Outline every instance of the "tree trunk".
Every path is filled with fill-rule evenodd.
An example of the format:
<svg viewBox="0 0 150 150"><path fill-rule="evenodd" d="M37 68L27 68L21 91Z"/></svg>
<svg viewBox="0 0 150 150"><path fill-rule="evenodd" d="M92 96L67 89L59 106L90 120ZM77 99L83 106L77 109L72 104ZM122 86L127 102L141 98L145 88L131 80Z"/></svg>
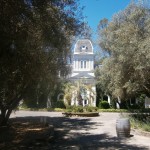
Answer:
<svg viewBox="0 0 150 150"><path fill-rule="evenodd" d="M0 122L0 126L4 126L8 125L8 120L12 111L12 109L7 109L9 110L5 109L1 109L1 113Z"/></svg>

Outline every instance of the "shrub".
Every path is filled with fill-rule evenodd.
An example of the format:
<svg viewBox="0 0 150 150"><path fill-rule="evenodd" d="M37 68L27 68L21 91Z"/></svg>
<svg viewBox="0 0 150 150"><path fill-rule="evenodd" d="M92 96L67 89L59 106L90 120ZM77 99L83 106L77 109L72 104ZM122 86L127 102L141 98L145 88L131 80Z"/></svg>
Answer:
<svg viewBox="0 0 150 150"><path fill-rule="evenodd" d="M99 108L104 109L109 109L110 107L109 103L106 101L100 101L99 106Z"/></svg>
<svg viewBox="0 0 150 150"><path fill-rule="evenodd" d="M116 104L116 100L114 99L112 99L110 103L110 107L113 109L117 109Z"/></svg>
<svg viewBox="0 0 150 150"><path fill-rule="evenodd" d="M47 111L54 111L54 108L47 108Z"/></svg>
<svg viewBox="0 0 150 150"><path fill-rule="evenodd" d="M55 108L66 108L66 107L63 100L60 100L56 102Z"/></svg>
<svg viewBox="0 0 150 150"><path fill-rule="evenodd" d="M139 128L145 131L150 132L150 124L149 126L150 122L150 118L149 114L142 114L138 113L140 114L136 113L138 114L130 114L130 119L132 128Z"/></svg>
<svg viewBox="0 0 150 150"><path fill-rule="evenodd" d="M67 106L66 109L65 113L66 112L97 112L98 110L98 108L97 107L89 106L84 106L86 107L80 106Z"/></svg>
<svg viewBox="0 0 150 150"><path fill-rule="evenodd" d="M89 106L85 106L84 109L85 112L97 112L98 110L98 108L97 107Z"/></svg>
<svg viewBox="0 0 150 150"><path fill-rule="evenodd" d="M77 106L73 107L73 112L83 112L84 111L82 106Z"/></svg>
<svg viewBox="0 0 150 150"><path fill-rule="evenodd" d="M21 103L20 107L25 108L37 108L37 101L34 99L24 99L22 105Z"/></svg>
<svg viewBox="0 0 150 150"><path fill-rule="evenodd" d="M132 104L134 105L130 105L129 108L130 109L140 109L140 106L137 104Z"/></svg>
<svg viewBox="0 0 150 150"><path fill-rule="evenodd" d="M99 109L99 112L114 112L119 113L117 112L121 113L124 112L122 113L130 112L126 109Z"/></svg>
<svg viewBox="0 0 150 150"><path fill-rule="evenodd" d="M65 110L62 108L54 108L54 111L59 112L63 112Z"/></svg>

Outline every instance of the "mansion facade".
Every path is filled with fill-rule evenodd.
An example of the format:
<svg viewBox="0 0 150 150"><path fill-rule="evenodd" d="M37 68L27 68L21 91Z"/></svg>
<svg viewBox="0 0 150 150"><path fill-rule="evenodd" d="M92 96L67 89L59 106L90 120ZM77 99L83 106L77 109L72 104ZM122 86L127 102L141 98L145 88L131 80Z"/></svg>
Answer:
<svg viewBox="0 0 150 150"><path fill-rule="evenodd" d="M86 92L81 92L82 100L82 105L85 106L87 105L96 106L96 88L95 83L94 66L94 51L93 46L90 40L88 39L81 39L77 41L74 48L73 55L72 72L68 80L73 83L78 82L79 82L85 85L86 86L90 86L91 88L90 90L86 90ZM74 96L72 96L71 103L71 105L78 105L78 101L76 97Z"/></svg>

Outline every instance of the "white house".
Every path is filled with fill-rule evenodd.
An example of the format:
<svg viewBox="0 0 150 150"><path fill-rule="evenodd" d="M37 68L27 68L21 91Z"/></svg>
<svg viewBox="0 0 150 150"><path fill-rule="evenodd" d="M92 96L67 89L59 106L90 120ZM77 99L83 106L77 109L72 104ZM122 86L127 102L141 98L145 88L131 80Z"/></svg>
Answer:
<svg viewBox="0 0 150 150"><path fill-rule="evenodd" d="M150 98L146 97L145 100L145 108L150 108Z"/></svg>
<svg viewBox="0 0 150 150"><path fill-rule="evenodd" d="M82 81L83 84L87 85L91 85L92 88L91 88L93 92L91 93L95 93L95 94L91 94L93 95L91 96L95 98L93 100L90 100L90 91L86 91L86 97L83 92L82 96L83 102L83 106L88 105L90 102L90 105L95 106L96 106L96 94L95 80L94 69L94 55L93 46L90 40L88 39L81 39L77 41L74 48L73 56L72 73L69 78L69 79L71 82ZM72 96L71 105L77 105L78 101L73 97ZM92 101L92 104L91 102Z"/></svg>

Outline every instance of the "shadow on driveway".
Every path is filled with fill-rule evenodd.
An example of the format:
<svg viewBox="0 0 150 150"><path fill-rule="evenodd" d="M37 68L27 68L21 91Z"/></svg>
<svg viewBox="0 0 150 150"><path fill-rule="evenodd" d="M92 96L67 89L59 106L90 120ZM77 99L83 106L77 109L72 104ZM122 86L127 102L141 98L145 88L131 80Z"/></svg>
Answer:
<svg viewBox="0 0 150 150"><path fill-rule="evenodd" d="M36 150L63 150L103 150L107 149L110 150L117 150L115 149L122 150L147 150L150 148L141 146L140 147L136 145L130 145L126 144L126 139L121 140L116 137L111 137L110 135L103 133L105 134L91 134L90 130L96 129L98 125L99 126L103 126L102 122L98 124L96 123L98 122L92 122L90 118L76 118L56 117L47 117L47 122L50 124L54 125L55 130L54 135L54 139L52 142L44 143L44 144L43 148L42 145L40 146L33 147L33 149ZM17 121L24 122L33 122L38 123L40 120L41 115L36 117L24 117L12 118L11 121L13 122Z"/></svg>

